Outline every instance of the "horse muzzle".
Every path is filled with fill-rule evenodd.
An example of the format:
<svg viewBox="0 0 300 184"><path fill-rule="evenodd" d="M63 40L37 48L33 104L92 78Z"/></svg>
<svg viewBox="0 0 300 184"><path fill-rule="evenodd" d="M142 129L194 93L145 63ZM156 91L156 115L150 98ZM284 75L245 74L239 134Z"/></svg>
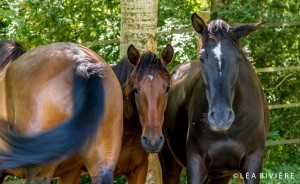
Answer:
<svg viewBox="0 0 300 184"><path fill-rule="evenodd" d="M155 138L150 139L149 137L145 136L141 136L141 141L142 145L146 152L151 153L156 153L160 151L162 147L162 146L164 143L164 136L162 135Z"/></svg>
<svg viewBox="0 0 300 184"><path fill-rule="evenodd" d="M232 109L224 108L226 109L218 110L210 110L208 113L208 121L210 125L212 131L219 132L224 132L228 130L231 126L235 118L235 115Z"/></svg>

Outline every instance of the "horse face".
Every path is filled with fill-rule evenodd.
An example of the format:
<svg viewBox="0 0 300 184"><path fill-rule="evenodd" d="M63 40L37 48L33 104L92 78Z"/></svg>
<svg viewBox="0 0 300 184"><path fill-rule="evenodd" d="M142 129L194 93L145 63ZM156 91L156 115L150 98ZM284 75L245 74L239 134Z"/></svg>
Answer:
<svg viewBox="0 0 300 184"><path fill-rule="evenodd" d="M139 113L139 117L142 128L142 134L141 141L143 146L146 151L151 152L156 152L160 150L164 142L164 137L162 133L162 126L164 119L164 112L166 108L168 96L169 84L169 77L159 72L157 73L149 73L136 85L135 90L135 100L137 108Z"/></svg>
<svg viewBox="0 0 300 184"><path fill-rule="evenodd" d="M134 96L137 109L138 110L139 118L142 128L142 132L141 141L143 148L148 152L159 152L164 142L164 137L162 133L162 126L164 119L164 113L166 108L168 96L169 87L170 83L170 76L166 69L167 64L172 60L173 54L173 49L171 45L167 45L167 47L163 51L160 58L152 53L150 53L141 57L140 61L131 63L136 63L136 67L133 73L142 73L140 80L135 80L133 87ZM153 66L150 66L149 62L152 63Z"/></svg>
<svg viewBox="0 0 300 184"><path fill-rule="evenodd" d="M225 40L220 40L218 43L214 40L208 40L205 45L202 49L200 58L202 65L202 77L206 90L206 96L208 103L209 107L208 116L208 121L213 131L226 131L231 125L234 120L235 116L232 107L235 91L235 85L237 81L239 66L240 57L239 53L231 43Z"/></svg>
<svg viewBox="0 0 300 184"><path fill-rule="evenodd" d="M207 26L205 23L197 14L192 14L192 24L194 28L202 37L202 47L200 53L201 57L200 58L202 65L202 77L206 90L206 96L208 103L208 121L212 130L222 132L228 130L235 119L235 115L232 106L235 94L235 89L239 71L239 61L246 60L239 43L239 39L244 37L252 32L262 25L264 23L260 23L248 25L244 25L233 28L225 22L221 20L212 21Z"/></svg>

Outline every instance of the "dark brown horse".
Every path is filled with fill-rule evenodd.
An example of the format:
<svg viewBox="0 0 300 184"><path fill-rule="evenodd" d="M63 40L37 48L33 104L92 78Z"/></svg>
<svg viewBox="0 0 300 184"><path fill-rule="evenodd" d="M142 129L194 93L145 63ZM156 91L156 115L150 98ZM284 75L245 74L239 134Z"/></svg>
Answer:
<svg viewBox="0 0 300 184"><path fill-rule="evenodd" d="M56 43L38 47L25 53L17 59L18 53L25 52L16 43L8 41L1 41L1 57L6 56L1 64L2 68L0 80L0 96L1 100L0 111L0 118L9 123L2 123L0 150L0 168L4 169L17 168L26 168L28 183L51 183L51 179L56 176L65 176L66 183L75 183L74 179L67 176L80 175L80 167L85 165L94 183L112 183L113 175L121 149L121 144L123 125L123 101L121 87L114 73L107 63L94 52L82 46L70 43ZM24 177L24 169L8 170L15 175ZM16 131L12 131L11 127Z"/></svg>
<svg viewBox="0 0 300 184"><path fill-rule="evenodd" d="M164 112L166 108L170 83L170 75L166 67L172 59L174 51L172 45L167 45L164 49L159 57L155 54L151 52L147 52L141 55L133 46L129 46L127 54L128 58L121 60L113 69L123 87L124 103L124 128L121 154L116 168L115 175L126 175L128 183L145 184L148 165L148 153L159 152L164 142L164 137L162 133L162 125L164 118Z"/></svg>
<svg viewBox="0 0 300 184"><path fill-rule="evenodd" d="M262 168L263 152L266 137L269 127L269 116L267 104L260 82L254 70L244 54L238 41L262 25L261 23L232 27L222 20L213 20L207 26L197 14L192 15L192 24L194 28L202 37L202 42L200 56L200 61L186 62L176 67L172 72L171 89L169 93L168 105L166 110L163 130L168 146L161 151L160 159L162 164L164 183L178 183L182 166L187 168L188 183L197 184L205 182L221 184L228 183L235 172L241 172L245 179L246 183L259 183L259 175Z"/></svg>

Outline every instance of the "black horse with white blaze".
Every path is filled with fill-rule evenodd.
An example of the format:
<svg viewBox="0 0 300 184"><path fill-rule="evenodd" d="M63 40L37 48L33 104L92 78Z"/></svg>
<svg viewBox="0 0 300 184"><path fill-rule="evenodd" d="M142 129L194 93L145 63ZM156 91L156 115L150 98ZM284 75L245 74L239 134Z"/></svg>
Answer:
<svg viewBox="0 0 300 184"><path fill-rule="evenodd" d="M213 20L208 25L196 14L192 14L192 24L194 28L202 37L202 42L199 61L186 62L176 67L172 72L172 79L164 125L163 129L167 144L160 154L160 158L162 166L164 183L179 183L180 173L183 167L187 168L188 183L196 184L203 183L228 183L234 173L239 172L243 175L247 184L259 183L259 175L262 168L263 152L266 136L269 129L269 113L267 103L259 80L251 64L243 53L239 40L252 32L262 25L262 23L232 27L222 20Z"/></svg>

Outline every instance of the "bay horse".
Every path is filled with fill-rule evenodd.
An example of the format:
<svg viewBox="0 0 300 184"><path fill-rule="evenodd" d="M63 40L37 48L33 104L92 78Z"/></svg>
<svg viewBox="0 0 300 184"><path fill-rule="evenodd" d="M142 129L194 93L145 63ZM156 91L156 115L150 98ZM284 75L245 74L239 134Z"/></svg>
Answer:
<svg viewBox="0 0 300 184"><path fill-rule="evenodd" d="M266 136L269 129L269 115L267 103L259 80L251 64L243 52L239 41L262 25L262 23L232 27L224 21L219 19L211 21L207 25L195 12L192 16L192 24L194 28L202 37L202 42L199 61L186 62L179 65L172 70L171 85L163 130L168 146L161 150L159 157L162 165L164 183L179 183L181 168L186 167L188 183L195 184L204 183L228 183L235 172L241 172L247 184L260 183L259 175L262 169L263 152Z"/></svg>
<svg viewBox="0 0 300 184"><path fill-rule="evenodd" d="M71 43L54 43L38 47L25 53L15 42L4 40L0 42L1 52L0 61L2 69L0 79L0 96L1 100L0 111L0 119L6 121L1 124L0 137L0 169L7 169L4 174L11 174L24 177L24 169L13 169L17 168L26 168L27 183L51 183L52 177L64 175L68 183L75 183L74 179L67 176L81 175L79 170L84 164L94 183L112 183L113 175L121 150L123 123L123 99L121 87L112 69L102 58L92 51L82 46ZM17 55L22 55L17 59Z"/></svg>
<svg viewBox="0 0 300 184"><path fill-rule="evenodd" d="M164 118L164 112L166 108L171 77L166 67L171 61L173 57L174 51L172 46L169 43L163 50L160 57L151 52L146 52L141 55L137 49L132 45L127 49L127 58L122 59L118 64L112 67L123 89L124 111L124 126L122 144L122 149L118 163L115 172L115 176L125 175L128 183L131 184L144 184L146 180L148 165L148 157L149 153L159 152L164 142L164 137L162 133L162 125Z"/></svg>

